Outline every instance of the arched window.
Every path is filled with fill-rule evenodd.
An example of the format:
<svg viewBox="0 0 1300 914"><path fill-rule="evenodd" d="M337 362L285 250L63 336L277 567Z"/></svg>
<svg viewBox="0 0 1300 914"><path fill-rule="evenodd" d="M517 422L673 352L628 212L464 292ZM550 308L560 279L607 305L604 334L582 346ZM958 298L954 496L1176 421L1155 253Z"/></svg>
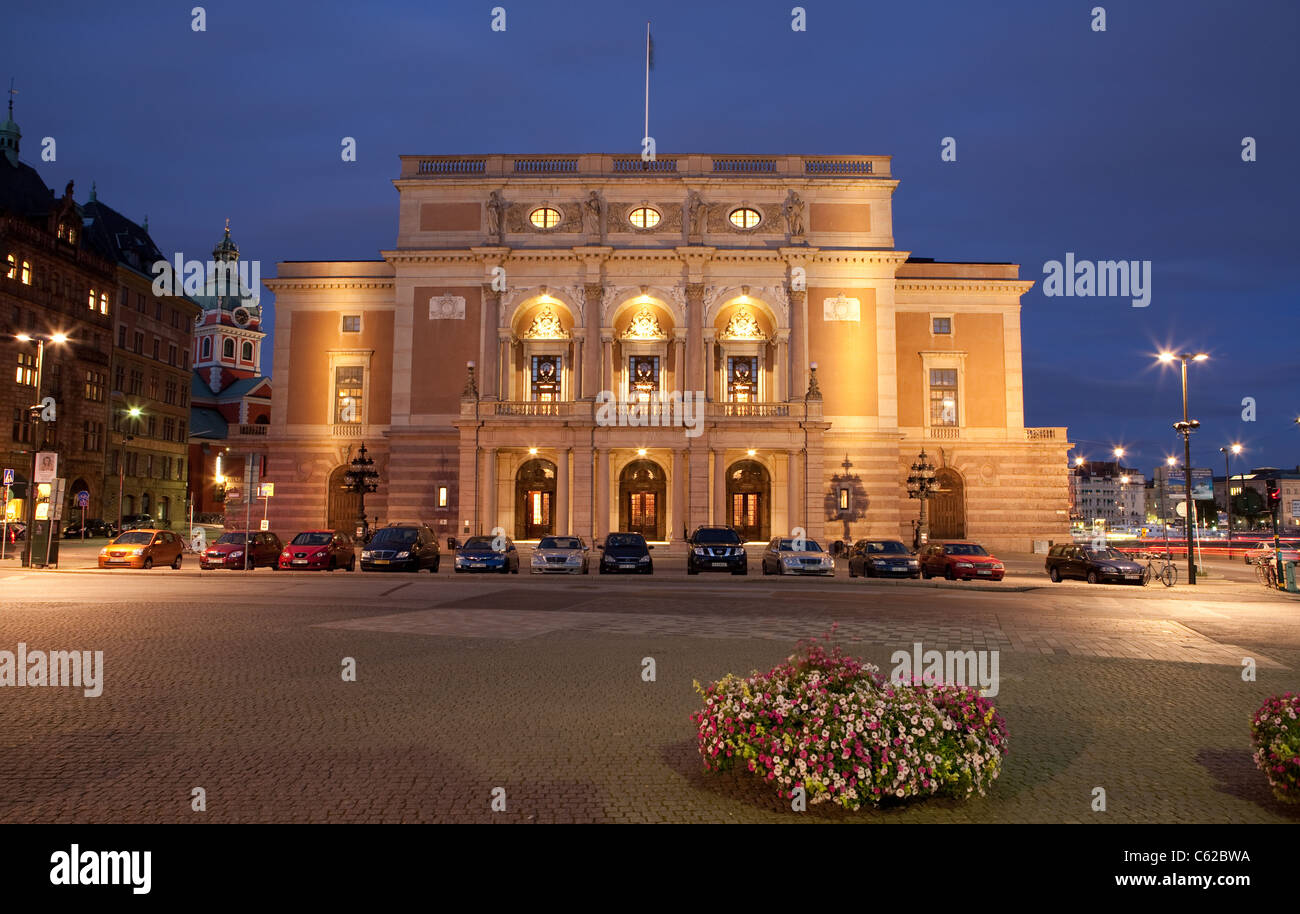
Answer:
<svg viewBox="0 0 1300 914"><path fill-rule="evenodd" d="M171 519L170 514L170 498L165 496L159 498L159 522L165 525L169 524Z"/></svg>
<svg viewBox="0 0 1300 914"><path fill-rule="evenodd" d="M201 358L205 360L210 359L212 355L212 341L210 337L205 337L202 342L202 351Z"/></svg>
<svg viewBox="0 0 1300 914"><path fill-rule="evenodd" d="M253 343L250 341L244 341L242 345L242 351L241 358L245 361L252 361L254 350Z"/></svg>
<svg viewBox="0 0 1300 914"><path fill-rule="evenodd" d="M235 347L234 340L230 338L226 338L223 342L222 353L223 351L223 358L233 359L235 354Z"/></svg>

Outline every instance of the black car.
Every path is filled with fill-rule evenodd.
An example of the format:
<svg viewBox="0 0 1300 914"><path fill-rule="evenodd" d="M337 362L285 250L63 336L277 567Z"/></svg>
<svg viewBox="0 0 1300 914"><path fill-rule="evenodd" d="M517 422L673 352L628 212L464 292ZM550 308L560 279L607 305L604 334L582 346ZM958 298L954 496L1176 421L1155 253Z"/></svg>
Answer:
<svg viewBox="0 0 1300 914"><path fill-rule="evenodd" d="M599 573L632 573L653 574L653 563L649 552L654 548L649 545L641 534L635 533L618 532L608 534L603 544L598 547L603 552L599 565Z"/></svg>
<svg viewBox="0 0 1300 914"><path fill-rule="evenodd" d="M135 529L153 529L157 526L155 520L150 514L144 513L138 514L127 514L122 517L121 528L123 532Z"/></svg>
<svg viewBox="0 0 1300 914"><path fill-rule="evenodd" d="M726 527L699 527L687 540L687 573L693 575L703 571L727 571L740 576L748 573L748 558L739 536L733 529Z"/></svg>
<svg viewBox="0 0 1300 914"><path fill-rule="evenodd" d="M402 571L417 572L426 568L432 573L437 573L440 562L440 551L435 533L427 524L413 523L409 524L390 524L374 532L361 551L361 571Z"/></svg>
<svg viewBox="0 0 1300 914"><path fill-rule="evenodd" d="M1061 544L1052 546L1045 560L1045 568L1050 579L1056 583L1065 578L1082 578L1093 584L1109 581L1142 585L1143 567L1115 548L1107 546Z"/></svg>
<svg viewBox="0 0 1300 914"><path fill-rule="evenodd" d="M920 578L919 560L900 540L858 540L850 549L848 555L849 577L872 576Z"/></svg>
<svg viewBox="0 0 1300 914"><path fill-rule="evenodd" d="M83 529L85 537L114 537L117 533L115 525L111 522L96 518L87 519L84 523L77 521L65 527L63 531L63 538L77 538L83 536Z"/></svg>

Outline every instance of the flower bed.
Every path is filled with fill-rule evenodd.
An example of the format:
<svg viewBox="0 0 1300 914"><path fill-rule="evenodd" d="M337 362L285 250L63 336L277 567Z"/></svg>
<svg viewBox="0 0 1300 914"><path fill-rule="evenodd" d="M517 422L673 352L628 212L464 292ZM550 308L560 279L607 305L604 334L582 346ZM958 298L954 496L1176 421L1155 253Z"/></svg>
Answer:
<svg viewBox="0 0 1300 914"><path fill-rule="evenodd" d="M876 667L844 655L841 649L815 640L801 643L787 662L766 673L753 672L747 679L729 675L705 688L695 683L705 706L690 717L698 728L698 747L707 770L722 771L741 766L774 786L781 797L791 797L793 789L803 786L810 804L830 802L855 811L863 805L933 796L962 798L985 793L999 773L1008 748L1004 721L977 690L961 686L889 683Z"/></svg>
<svg viewBox="0 0 1300 914"><path fill-rule="evenodd" d="M1281 802L1300 803L1300 693L1294 694L1289 692L1284 695L1270 697L1252 718L1251 733L1255 748L1254 757L1257 766L1264 772L1275 795Z"/></svg>

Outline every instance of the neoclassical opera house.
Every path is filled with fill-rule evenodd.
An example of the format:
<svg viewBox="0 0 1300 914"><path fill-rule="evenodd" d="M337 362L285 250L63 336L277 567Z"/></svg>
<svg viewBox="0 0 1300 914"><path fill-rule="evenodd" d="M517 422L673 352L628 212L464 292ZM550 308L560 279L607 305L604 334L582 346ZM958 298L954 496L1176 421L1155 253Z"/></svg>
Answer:
<svg viewBox="0 0 1300 914"><path fill-rule="evenodd" d="M275 294L274 397L267 463L273 529L355 528L358 501L341 486L346 468L363 443L376 462L380 486L365 502L371 522L424 521L448 536L501 529L521 541L556 532L596 539L616 529L674 543L701 523L727 524L754 542L801 527L823 541L876 536L911 539L919 502L908 498L909 467L924 449L941 489L930 502L931 538L972 538L995 548L1029 550L1034 542L1068 536L1067 430L1024 426L1019 299L1031 286L1011 263L940 263L895 249L890 202L896 186L889 156L659 156L581 154L402 157L397 244L373 262L283 262L267 285Z"/></svg>

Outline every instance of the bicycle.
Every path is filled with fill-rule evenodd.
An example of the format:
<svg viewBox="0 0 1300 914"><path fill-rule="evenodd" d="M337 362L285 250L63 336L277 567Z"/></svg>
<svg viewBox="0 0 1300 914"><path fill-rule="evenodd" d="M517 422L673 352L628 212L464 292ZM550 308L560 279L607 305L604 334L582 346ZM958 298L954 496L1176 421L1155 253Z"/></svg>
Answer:
<svg viewBox="0 0 1300 914"><path fill-rule="evenodd" d="M1150 553L1146 554L1147 562L1142 571L1142 585L1145 586L1150 583L1153 578L1159 581L1167 587L1172 587L1177 581L1178 576L1177 569L1172 560L1170 555L1166 554L1160 557L1161 561L1158 567L1154 561L1155 557Z"/></svg>
<svg viewBox="0 0 1300 914"><path fill-rule="evenodd" d="M1268 590L1279 590L1276 566L1273 560L1265 562L1260 562L1255 565L1257 580Z"/></svg>

